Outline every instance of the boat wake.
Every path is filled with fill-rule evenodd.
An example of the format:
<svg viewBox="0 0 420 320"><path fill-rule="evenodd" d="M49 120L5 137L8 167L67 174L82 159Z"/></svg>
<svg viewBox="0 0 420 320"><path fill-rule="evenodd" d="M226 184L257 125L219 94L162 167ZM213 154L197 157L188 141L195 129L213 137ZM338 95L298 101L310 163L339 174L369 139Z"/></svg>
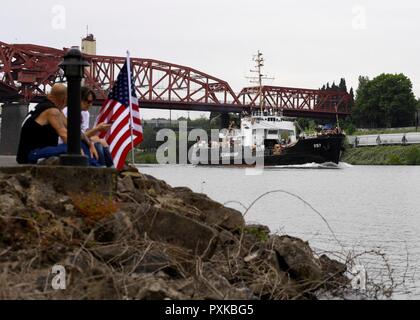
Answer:
<svg viewBox="0 0 420 320"><path fill-rule="evenodd" d="M299 165L287 165L275 166L265 167L265 169L342 169L350 166L349 164L343 163L338 164L331 162L321 163L323 164L315 163L310 163Z"/></svg>

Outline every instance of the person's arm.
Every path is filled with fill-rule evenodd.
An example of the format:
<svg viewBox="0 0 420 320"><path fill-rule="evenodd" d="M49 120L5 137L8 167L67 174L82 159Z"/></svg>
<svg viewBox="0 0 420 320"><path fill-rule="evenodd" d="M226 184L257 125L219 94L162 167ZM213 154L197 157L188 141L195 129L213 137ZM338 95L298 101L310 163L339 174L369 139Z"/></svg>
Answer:
<svg viewBox="0 0 420 320"><path fill-rule="evenodd" d="M93 157L98 160L99 158L99 156L96 149L94 144L87 135L83 132L81 132L81 140L85 142L89 147L92 158Z"/></svg>
<svg viewBox="0 0 420 320"><path fill-rule="evenodd" d="M108 131L111 127L111 124L102 123L100 124L99 124L95 127L86 131L86 136L90 138L91 137L96 135L100 132L104 132Z"/></svg>
<svg viewBox="0 0 420 320"><path fill-rule="evenodd" d="M57 133L66 145L68 143L67 120L64 115L60 110L53 108L48 110L47 115L47 120L50 125L55 129ZM82 133L82 140L86 141L86 143L88 143L92 156L93 156L97 159L98 159L98 155L95 147L93 143ZM83 150L82 153L83 155Z"/></svg>
<svg viewBox="0 0 420 320"><path fill-rule="evenodd" d="M50 125L54 128L59 136L63 141L66 145L67 143L68 134L67 131L67 123L66 119L60 110L53 108L48 110L47 115L47 120Z"/></svg>

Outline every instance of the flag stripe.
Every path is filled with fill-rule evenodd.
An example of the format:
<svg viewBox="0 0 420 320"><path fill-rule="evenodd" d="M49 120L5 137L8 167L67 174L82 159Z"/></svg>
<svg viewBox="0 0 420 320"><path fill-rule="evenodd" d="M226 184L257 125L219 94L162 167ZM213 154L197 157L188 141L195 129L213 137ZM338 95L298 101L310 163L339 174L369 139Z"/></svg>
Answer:
<svg viewBox="0 0 420 320"><path fill-rule="evenodd" d="M113 119L114 115L116 111L114 110L118 110L122 105L116 101L110 101L110 102L108 105L108 109L104 112L100 118L98 117L96 124L97 125L101 123L110 123ZM107 137L108 133L105 132L100 134L100 137L103 138Z"/></svg>
<svg viewBox="0 0 420 320"><path fill-rule="evenodd" d="M128 146L132 147L131 146L131 139L127 139L130 137L130 133L129 131L124 134L124 135L118 142L116 147L113 150L112 156L114 159L116 163L118 163L120 158L124 158L125 161L126 155L124 155L124 149Z"/></svg>
<svg viewBox="0 0 420 320"><path fill-rule="evenodd" d="M131 148L131 141L127 140L126 143L126 145L124 149L120 149L122 150L120 154L118 154L114 161L116 168L121 167L123 167L128 154L130 152ZM134 145L138 145L139 144L143 141L143 137L142 136L138 136L134 141Z"/></svg>
<svg viewBox="0 0 420 320"><path fill-rule="evenodd" d="M131 141L132 140L127 138L129 138L131 134L130 128L128 125L124 130L126 131L121 131L118 135L114 140L110 146L110 149L114 150L111 152L113 156L116 156L121 147L127 139ZM142 133L137 131L133 131L133 135L135 133L136 136L138 136L142 135Z"/></svg>
<svg viewBox="0 0 420 320"><path fill-rule="evenodd" d="M101 110L100 115L99 113L97 124L105 122L107 122L108 118L109 115L113 113L112 112L116 104L118 104L118 102L113 100L108 100L108 104L107 102L105 108Z"/></svg>
<svg viewBox="0 0 420 320"><path fill-rule="evenodd" d="M130 115L128 109L126 108L119 116L117 121L115 121L112 127L112 135L111 133L107 140L109 144L112 144L115 138L121 135L122 130L127 130L126 126L130 127Z"/></svg>

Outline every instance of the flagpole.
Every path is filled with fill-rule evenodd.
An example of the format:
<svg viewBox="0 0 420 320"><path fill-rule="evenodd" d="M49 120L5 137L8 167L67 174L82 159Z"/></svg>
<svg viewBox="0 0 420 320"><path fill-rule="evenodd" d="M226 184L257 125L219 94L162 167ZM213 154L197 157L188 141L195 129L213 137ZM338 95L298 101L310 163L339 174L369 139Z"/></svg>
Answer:
<svg viewBox="0 0 420 320"><path fill-rule="evenodd" d="M133 121L132 102L132 86L131 67L130 53L127 49L127 59L128 77L129 96L129 100L130 120L131 140L132 149L132 153L131 151L132 157L132 165L135 165L134 145L133 130Z"/></svg>

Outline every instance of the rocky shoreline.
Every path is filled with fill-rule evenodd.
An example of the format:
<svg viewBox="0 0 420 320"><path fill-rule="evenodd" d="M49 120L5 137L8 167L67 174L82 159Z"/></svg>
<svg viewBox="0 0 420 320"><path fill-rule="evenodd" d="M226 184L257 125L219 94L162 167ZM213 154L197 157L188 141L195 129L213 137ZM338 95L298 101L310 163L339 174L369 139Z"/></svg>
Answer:
<svg viewBox="0 0 420 320"><path fill-rule="evenodd" d="M243 300L266 299L316 299L319 294L337 295L350 285L345 275L346 266L325 256L317 257L307 242L293 237L273 235L266 226L246 225L241 213L211 200L205 194L197 194L186 188L173 188L164 182L140 173L133 167L119 174L113 173L115 188L104 192L91 192L73 187L63 188L64 180L55 184L53 175L47 179L29 167L27 170L0 170L0 299L166 299L181 300L226 299ZM66 273L66 290L54 290L51 285L54 275L51 268L56 265L64 266ZM73 181L92 181L87 173L74 171ZM60 172L59 167L45 167L43 172Z"/></svg>

